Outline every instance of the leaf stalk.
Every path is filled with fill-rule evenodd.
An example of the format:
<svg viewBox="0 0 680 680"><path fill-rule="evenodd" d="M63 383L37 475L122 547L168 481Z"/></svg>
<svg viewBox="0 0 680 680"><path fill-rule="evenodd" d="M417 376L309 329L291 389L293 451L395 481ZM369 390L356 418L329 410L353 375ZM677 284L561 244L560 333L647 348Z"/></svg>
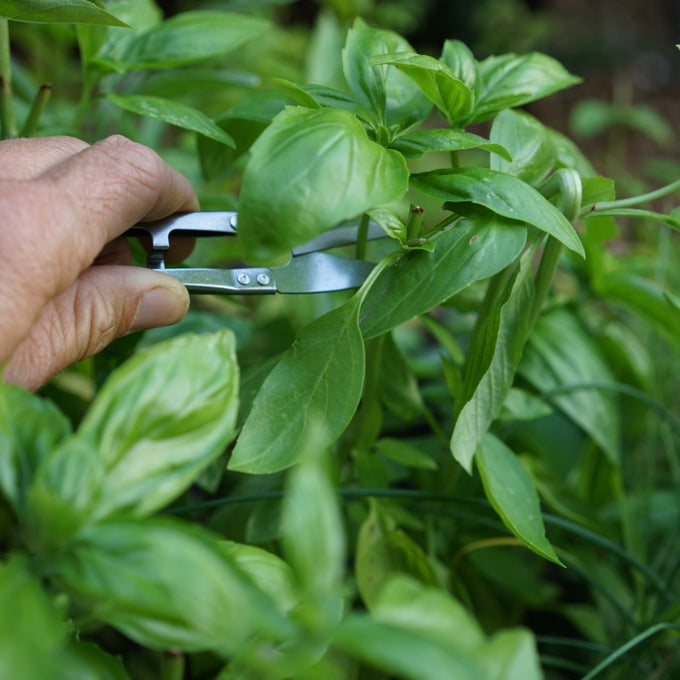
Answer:
<svg viewBox="0 0 680 680"><path fill-rule="evenodd" d="M5 18L0 18L0 140L17 136L17 131L12 99L11 56L10 50L9 27L9 21Z"/></svg>

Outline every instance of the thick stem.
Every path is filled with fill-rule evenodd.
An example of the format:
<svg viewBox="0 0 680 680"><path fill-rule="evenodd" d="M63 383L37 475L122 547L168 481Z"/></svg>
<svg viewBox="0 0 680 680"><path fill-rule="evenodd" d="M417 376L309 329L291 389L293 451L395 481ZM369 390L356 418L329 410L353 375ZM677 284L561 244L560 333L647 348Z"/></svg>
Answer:
<svg viewBox="0 0 680 680"><path fill-rule="evenodd" d="M12 99L11 61L9 31L9 21L0 17L0 138L8 138L17 136L17 132Z"/></svg>
<svg viewBox="0 0 680 680"><path fill-rule="evenodd" d="M160 676L161 680L183 680L185 673L185 656L180 652L176 652L171 650L165 652L162 658Z"/></svg>
<svg viewBox="0 0 680 680"><path fill-rule="evenodd" d="M39 89L34 99L30 110L20 133L22 137L29 137L34 136L38 129L41 116L50 97L51 93L51 84L43 84Z"/></svg>
<svg viewBox="0 0 680 680"><path fill-rule="evenodd" d="M528 329L531 329L539 315L551 286L563 248L563 245L553 237L548 237L547 241L535 278L535 293L530 316Z"/></svg>
<svg viewBox="0 0 680 680"><path fill-rule="evenodd" d="M424 209L420 206L416 205L412 205L407 226L407 241L415 241L421 237L424 220Z"/></svg>
<svg viewBox="0 0 680 680"><path fill-rule="evenodd" d="M366 260L366 252L368 239L369 217L367 213L364 213L361 218L357 235L356 248L356 259L361 260Z"/></svg>

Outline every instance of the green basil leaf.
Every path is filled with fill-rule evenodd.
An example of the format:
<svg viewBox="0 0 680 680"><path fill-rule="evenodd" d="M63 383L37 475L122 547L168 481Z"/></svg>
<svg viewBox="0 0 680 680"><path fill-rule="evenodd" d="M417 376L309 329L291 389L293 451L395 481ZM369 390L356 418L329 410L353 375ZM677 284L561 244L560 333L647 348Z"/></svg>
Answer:
<svg viewBox="0 0 680 680"><path fill-rule="evenodd" d="M360 527L357 543L355 561L355 574L358 590L365 605L372 611L380 599L382 591L391 578L396 574L406 574L427 585L437 585L437 578L433 567L424 551L405 533L397 525L395 521L377 501L371 500L369 515Z"/></svg>
<svg viewBox="0 0 680 680"><path fill-rule="evenodd" d="M474 111L464 123L469 124L479 123L492 117L501 110L521 106L581 82L581 79L570 74L566 70L558 61L546 55L536 52L519 56L512 54L490 57L479 63L480 92Z"/></svg>
<svg viewBox="0 0 680 680"><path fill-rule="evenodd" d="M42 463L60 443L70 435L71 429L69 422L56 406L47 400L41 399L21 388L0 383L0 473L0 490L17 515L22 518L26 510L26 493L32 482L36 471Z"/></svg>
<svg viewBox="0 0 680 680"><path fill-rule="evenodd" d="M400 574L391 577L384 586L372 611L375 619L383 623L397 626L422 635L433 641L449 645L458 650L468 652L474 651L486 643L486 639L480 626L471 614L456 600L443 590L426 586L411 577Z"/></svg>
<svg viewBox="0 0 680 680"><path fill-rule="evenodd" d="M64 656L60 664L52 670L52 676L57 680L70 680L76 676L79 680L132 680L126 671L122 658L105 653L96 643L77 640L72 640L64 651Z"/></svg>
<svg viewBox="0 0 680 680"><path fill-rule="evenodd" d="M98 24L127 27L128 25L94 2L87 0L0 0L0 16L9 18L15 21L32 22L48 22L71 23Z"/></svg>
<svg viewBox="0 0 680 680"><path fill-rule="evenodd" d="M319 609L326 618L332 617L342 597L342 589L345 572L345 542L343 522L335 490L331 480L329 462L314 430L303 446L302 460L288 473L286 494L283 502L281 521L281 538L284 554L288 563L292 566L301 590L305 593L305 603Z"/></svg>
<svg viewBox="0 0 680 680"><path fill-rule="evenodd" d="M106 472L91 512L95 519L124 508L138 517L156 511L186 489L203 469L222 452L233 436L238 405L238 370L235 357L235 340L230 330L209 334L186 334L139 352L113 373L96 398L76 434L81 446L90 446L91 457L99 458Z"/></svg>
<svg viewBox="0 0 680 680"><path fill-rule="evenodd" d="M501 518L506 527L530 549L550 561L561 564L551 545L545 535L545 528L541 513L538 494L530 476L516 455L501 441L489 433L483 436L476 454L476 465L481 477L487 498Z"/></svg>
<svg viewBox="0 0 680 680"><path fill-rule="evenodd" d="M123 69L150 69L171 68L185 65L208 59L237 49L244 43L261 35L269 28L269 23L263 19L245 14L202 10L182 12L139 34L126 45L126 49L118 58Z"/></svg>
<svg viewBox="0 0 680 680"><path fill-rule="evenodd" d="M357 18L348 33L346 43L342 54L344 74L352 94L365 111L374 126L393 127L404 130L423 121L432 109L431 105L411 80L396 70L383 64L377 65L371 61L371 57L398 52L413 52L412 47L405 39L392 31L375 29L368 26L361 18Z"/></svg>
<svg viewBox="0 0 680 680"><path fill-rule="evenodd" d="M403 154L406 159L415 159L428 152L447 152L479 148L497 154L509 162L513 159L507 149L499 143L493 143L476 134L466 132L461 129L429 129L427 130L418 130L394 139L389 146Z"/></svg>
<svg viewBox="0 0 680 680"><path fill-rule="evenodd" d="M612 383L615 379L596 345L574 317L564 310L556 310L539 318L530 337L520 368L521 375L537 389L543 392L592 383ZM620 465L619 412L614 394L596 389L578 389L551 396L551 401L585 431L600 447L613 465Z"/></svg>
<svg viewBox="0 0 680 680"><path fill-rule="evenodd" d="M427 636L399 626L378 622L366 616L350 615L343 620L336 630L333 640L334 645L370 665L386 671L390 674L406 680L494 680L470 654L461 652L448 642L442 643Z"/></svg>
<svg viewBox="0 0 680 680"><path fill-rule="evenodd" d="M487 643L480 648L475 655L480 665L489 676L495 680L543 680L544 676L536 646L536 641L533 634L527 630L517 629L502 631L492 636Z"/></svg>
<svg viewBox="0 0 680 680"><path fill-rule="evenodd" d="M116 105L133 113L146 116L187 130L196 132L231 147L235 146L233 139L210 118L197 109L169 99L142 95L130 95L106 94L107 98Z"/></svg>
<svg viewBox="0 0 680 680"><path fill-rule="evenodd" d="M385 208L375 208L367 211L368 216L380 226L387 235L401 243L406 239L407 233L406 225L401 220L394 212Z"/></svg>
<svg viewBox="0 0 680 680"><path fill-rule="evenodd" d="M26 680L41 680L52 677L61 660L61 652L66 641L67 629L40 583L31 573L29 566L16 556L12 556L9 560L0 562L0 655L0 666L5 677Z"/></svg>
<svg viewBox="0 0 680 680"><path fill-rule="evenodd" d="M440 61L446 65L456 77L466 84L473 93L475 102L478 97L481 84L479 74L479 65L473 54L466 44L458 40L445 40L441 56Z"/></svg>
<svg viewBox="0 0 680 680"><path fill-rule="evenodd" d="M491 141L504 146L509 152L512 160L506 160L499 157L491 157L491 169L504 172L514 176L533 186L540 184L555 167L556 154L551 137L547 135L545 126L528 114L512 110L504 110L494 120L490 135Z"/></svg>
<svg viewBox="0 0 680 680"><path fill-rule="evenodd" d="M501 270L518 256L526 242L526 230L516 222L489 213L474 220L462 220L436 239L434 252L414 251L405 254L382 272L376 282L368 292L361 313L361 330L366 339L379 335L437 306L476 281L484 279Z"/></svg>
<svg viewBox="0 0 680 680"><path fill-rule="evenodd" d="M394 341L392 334L386 334L383 339L380 348L380 358L378 392L380 402L392 413L402 420L411 421L424 412L424 404L419 389L418 382L408 365L405 357Z"/></svg>
<svg viewBox="0 0 680 680"><path fill-rule="evenodd" d="M447 209L456 210L461 204L470 203L485 207L494 212L507 218L527 223L553 236L559 241L578 254L585 255L582 243L573 227L563 214L537 191L524 182L506 173L480 168L462 168L453 170L437 170L411 176L412 185L427 194L445 200Z"/></svg>
<svg viewBox="0 0 680 680"><path fill-rule="evenodd" d="M55 557L54 567L66 591L97 619L112 625L137 642L154 649L176 648L185 651L211 650L223 655L234 654L255 632L280 638L291 634L290 627L265 595L259 591L224 552L214 537L197 527L166 519L104 521L85 529L70 548Z"/></svg>
<svg viewBox="0 0 680 680"><path fill-rule="evenodd" d="M521 256L519 266L480 326L466 358L464 370L461 403L451 439L451 450L455 459L470 473L475 452L492 422L496 419L509 392L526 342L530 314L534 297L534 289L531 265L535 251L534 247L526 250Z"/></svg>
<svg viewBox="0 0 680 680"><path fill-rule="evenodd" d="M422 91L436 106L452 127L460 127L462 122L469 116L473 109L474 103L474 93L467 84L454 75L450 68L440 61L431 57L410 52L403 52L374 57L369 63L376 65L392 65L414 81Z"/></svg>
<svg viewBox="0 0 680 680"><path fill-rule="evenodd" d="M284 469L295 463L302 454L305 438L319 426L320 447L330 444L343 432L354 414L363 389L365 348L358 324L358 313L362 299L355 296L349 302L317 319L302 329L294 342L266 378L255 399L251 410L244 424L228 465L230 469L243 472L265 474Z"/></svg>
<svg viewBox="0 0 680 680"><path fill-rule="evenodd" d="M398 464L413 468L429 470L436 470L438 466L435 460L430 455L404 440L390 437L386 437L378 440L375 446L376 450L382 455Z"/></svg>
<svg viewBox="0 0 680 680"><path fill-rule="evenodd" d="M386 150L368 138L363 127L353 115L345 111L330 109L287 108L280 113L252 146L251 155L245 170L239 201L239 237L247 259L251 261L270 261L344 220L369 209L400 198L407 190L408 172L403 156L394 151Z"/></svg>

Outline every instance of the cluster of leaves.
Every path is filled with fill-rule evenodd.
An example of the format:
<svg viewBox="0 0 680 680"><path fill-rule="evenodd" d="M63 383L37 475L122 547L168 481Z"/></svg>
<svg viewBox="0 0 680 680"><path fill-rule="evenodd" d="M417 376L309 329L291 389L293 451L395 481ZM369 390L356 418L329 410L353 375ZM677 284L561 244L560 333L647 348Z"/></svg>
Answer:
<svg viewBox="0 0 680 680"><path fill-rule="evenodd" d="M439 58L418 54L401 35L354 20L347 2L328 2L312 34L310 77L287 73L261 87L261 73L242 71L249 40L268 47L278 30L258 1L249 13L199 9L164 20L153 0L0 1L0 15L17 21L74 22L84 71L80 103L45 115L40 132L68 131L97 137L112 122L147 143L161 143L166 123L185 131L162 151L192 177L209 205L239 206L239 257L268 264L346 219L361 215L356 256L378 260L370 277L353 295L250 302L248 307L213 300L168 333L179 336L161 344L151 331L137 349L129 338L57 380L47 390L77 424L76 430L50 401L2 386L2 535L0 656L13 677L157 677L156 662L164 678L485 678L596 677L626 651L658 634L659 645L634 660L644 677L673 666L664 632L676 630L678 546L646 560L646 552L678 513L674 448L667 442L669 481L646 498L633 483L648 423L639 403L657 410L659 439L674 436L679 420L654 397L654 347L664 347L677 363L680 305L635 255L617 261L604 247L617 234L616 217L680 225L673 216L635 208L673 193L678 183L629 199L616 199L613 181L599 176L572 141L518 108L579 82L552 58L542 54L493 56L479 62L461 41L447 40ZM17 109L25 134L37 129L40 95L31 106L19 96ZM5 137L17 131L11 101L3 90L0 122ZM363 240L370 220L383 227L389 246ZM225 254L214 246L193 256L202 264L220 265ZM96 390L108 364L135 353ZM645 525L633 520L645 502L654 510ZM519 627L549 610L548 624ZM166 508L193 521L157 515ZM118 118L114 106L142 117ZM541 513L540 498L555 514Z"/></svg>

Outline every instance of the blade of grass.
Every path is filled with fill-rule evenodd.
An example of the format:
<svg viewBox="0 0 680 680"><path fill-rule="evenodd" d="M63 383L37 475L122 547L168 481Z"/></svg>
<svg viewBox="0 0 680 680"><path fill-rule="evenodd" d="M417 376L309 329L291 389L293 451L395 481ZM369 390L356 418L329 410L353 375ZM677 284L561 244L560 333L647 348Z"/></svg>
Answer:
<svg viewBox="0 0 680 680"><path fill-rule="evenodd" d="M9 20L0 17L0 139L8 138L17 136L16 124L13 107L12 94L11 65L11 59L9 33Z"/></svg>

